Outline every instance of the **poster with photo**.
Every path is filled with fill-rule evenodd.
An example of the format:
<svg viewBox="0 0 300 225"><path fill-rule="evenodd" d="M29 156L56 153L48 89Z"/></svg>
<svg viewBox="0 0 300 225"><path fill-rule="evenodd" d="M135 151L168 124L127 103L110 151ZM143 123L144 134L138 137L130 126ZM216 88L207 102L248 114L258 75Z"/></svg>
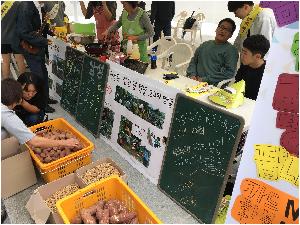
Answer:
<svg viewBox="0 0 300 225"><path fill-rule="evenodd" d="M51 45L48 45L49 57L49 61L47 66L49 81L49 94L55 99L59 101L60 101L61 97L62 89L62 84L64 79L65 57L66 47L70 45L61 40L54 37L52 37L48 35L47 38L52 41Z"/></svg>
<svg viewBox="0 0 300 225"><path fill-rule="evenodd" d="M289 23L282 23L282 26L275 30L266 66L247 139L244 148L243 153L226 219L226 223L232 224L241 223L261 224L268 223L277 224L282 223L299 224L299 63L298 59L299 55L299 22ZM276 5L277 14L281 6Z"/></svg>
<svg viewBox="0 0 300 225"><path fill-rule="evenodd" d="M101 135L112 147L134 167L138 170L152 182L157 185L159 177L165 149L165 145L169 130L176 95L179 91L160 82L149 78L113 62L109 61L110 67L110 72L107 83L104 107L104 112L102 116Z"/></svg>

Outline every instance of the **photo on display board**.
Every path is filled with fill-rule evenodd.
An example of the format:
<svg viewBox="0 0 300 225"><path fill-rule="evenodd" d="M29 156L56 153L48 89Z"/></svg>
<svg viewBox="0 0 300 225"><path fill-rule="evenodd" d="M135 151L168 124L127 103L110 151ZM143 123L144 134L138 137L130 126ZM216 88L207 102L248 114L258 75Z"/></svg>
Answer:
<svg viewBox="0 0 300 225"><path fill-rule="evenodd" d="M117 143L123 148L130 154L136 158L139 161L146 167L148 167L150 162L151 152L147 150L145 146L141 146L141 139L132 134L132 127L133 123L123 116L121 116L121 119Z"/></svg>
<svg viewBox="0 0 300 225"><path fill-rule="evenodd" d="M152 147L157 148L161 147L160 141L160 137L156 137L154 133L150 131L149 127L147 133L147 138L148 142Z"/></svg>
<svg viewBox="0 0 300 225"><path fill-rule="evenodd" d="M114 118L114 112L108 108L106 107L104 107L102 114L100 130L100 134L109 139L111 139L111 135L113 126Z"/></svg>
<svg viewBox="0 0 300 225"><path fill-rule="evenodd" d="M52 73L58 77L58 78L63 79L64 79L64 72L65 60L64 60L60 58L56 55L53 56L52 67Z"/></svg>
<svg viewBox="0 0 300 225"><path fill-rule="evenodd" d="M136 115L140 117L146 121L159 128L162 129L163 124L165 119L165 113L164 113L158 110L160 109L155 109L148 103L136 97L129 92L123 88L119 86L116 87L115 101L126 107L127 109Z"/></svg>

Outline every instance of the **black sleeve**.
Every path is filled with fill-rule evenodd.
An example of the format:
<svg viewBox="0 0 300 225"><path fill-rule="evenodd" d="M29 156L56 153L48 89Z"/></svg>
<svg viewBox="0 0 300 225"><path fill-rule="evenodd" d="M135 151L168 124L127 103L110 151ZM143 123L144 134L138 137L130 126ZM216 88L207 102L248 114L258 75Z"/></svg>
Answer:
<svg viewBox="0 0 300 225"><path fill-rule="evenodd" d="M151 7L151 11L150 20L152 24L153 24L156 17L157 11L157 2L156 1L152 1Z"/></svg>
<svg viewBox="0 0 300 225"><path fill-rule="evenodd" d="M243 75L243 65L241 65L237 72L236 76L235 77L235 82L238 82L242 80L243 78L242 73Z"/></svg>
<svg viewBox="0 0 300 225"><path fill-rule="evenodd" d="M44 97L44 95L40 92L38 92L32 99L28 101L31 104L35 106L41 110L41 109L45 109L47 104L46 97Z"/></svg>
<svg viewBox="0 0 300 225"><path fill-rule="evenodd" d="M30 7L30 4L27 4L27 2L21 2L20 7L19 5L16 24L16 29L17 33L21 40L25 40L29 42L31 45L39 47L47 47L48 41L47 43L47 39L40 35L35 32L32 23L31 25L31 21L34 16L33 8ZM32 5L35 7L33 4Z"/></svg>
<svg viewBox="0 0 300 225"><path fill-rule="evenodd" d="M172 20L174 18L175 14L175 2L173 0L172 5Z"/></svg>
<svg viewBox="0 0 300 225"><path fill-rule="evenodd" d="M112 15L112 20L116 20L116 16L117 4L115 1L108 1L107 4L107 6L109 10Z"/></svg>
<svg viewBox="0 0 300 225"><path fill-rule="evenodd" d="M85 19L90 19L93 15L93 6L91 0L88 4L87 8L87 12L85 16Z"/></svg>

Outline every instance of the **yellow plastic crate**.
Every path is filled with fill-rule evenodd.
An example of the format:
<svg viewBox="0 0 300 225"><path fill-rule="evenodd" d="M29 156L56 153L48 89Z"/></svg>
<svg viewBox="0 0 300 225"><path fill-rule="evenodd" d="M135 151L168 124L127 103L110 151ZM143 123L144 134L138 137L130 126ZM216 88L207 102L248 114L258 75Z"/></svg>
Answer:
<svg viewBox="0 0 300 225"><path fill-rule="evenodd" d="M137 212L139 223L150 224L160 224L162 223L157 217L142 201L124 182L122 179L115 175L97 182L90 185L60 200L56 203L57 209L65 224L70 224L71 219L75 217L79 213L82 208L87 208L93 205L100 200L104 200L117 199L124 202L129 210Z"/></svg>
<svg viewBox="0 0 300 225"><path fill-rule="evenodd" d="M26 145L29 150L31 155L43 178L47 183L55 180L74 172L77 169L87 164L91 163L91 153L94 148L94 144L90 141L76 129L65 120L62 118L57 118L59 119L52 120L30 127L30 131L36 132L47 129L49 132L53 129L58 129L70 132L76 136L83 145L85 147L81 150L73 153L50 163L45 164L40 161L36 156L32 149L27 145Z"/></svg>

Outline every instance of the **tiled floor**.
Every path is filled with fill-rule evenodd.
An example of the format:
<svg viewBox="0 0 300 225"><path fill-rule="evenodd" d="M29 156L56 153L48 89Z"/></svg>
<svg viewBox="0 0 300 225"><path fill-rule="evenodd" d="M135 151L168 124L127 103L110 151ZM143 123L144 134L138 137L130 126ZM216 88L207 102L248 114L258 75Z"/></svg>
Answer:
<svg viewBox="0 0 300 225"><path fill-rule="evenodd" d="M95 145L95 149L93 153L93 161L105 157L110 157L123 169L128 176L128 184L134 191L152 210L164 223L178 223L176 224L185 223L198 223L194 218L182 209L180 207L164 194L154 185L140 173L135 169L117 153L101 139L96 139L82 127L66 112L58 105L53 105L56 110L54 114L49 114L49 118L54 118L63 117L91 140ZM33 191L42 183L40 178L37 184L3 201L4 202L9 218L3 223L14 223L18 224L23 223L34 223L30 217L30 216L25 208L25 205Z"/></svg>

